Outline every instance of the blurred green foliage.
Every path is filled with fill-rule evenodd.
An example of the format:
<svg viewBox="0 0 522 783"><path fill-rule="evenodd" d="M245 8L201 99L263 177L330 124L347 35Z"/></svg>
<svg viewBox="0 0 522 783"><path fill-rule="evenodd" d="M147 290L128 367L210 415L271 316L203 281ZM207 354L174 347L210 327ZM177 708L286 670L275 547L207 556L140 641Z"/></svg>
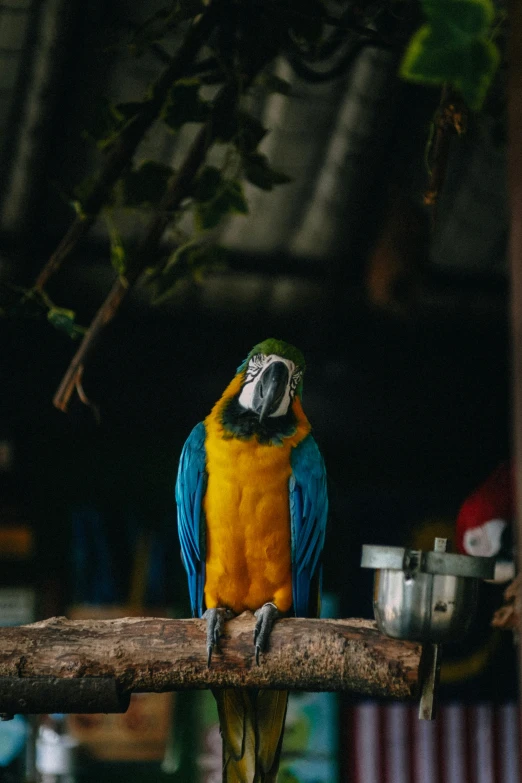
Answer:
<svg viewBox="0 0 522 783"><path fill-rule="evenodd" d="M497 46L492 39L492 27L495 17L495 11L492 0L422 0L421 5L427 20L411 39L400 68L400 73L403 78L420 84L435 85L449 84L460 92L470 109L479 110L482 106L500 61L500 54Z"/></svg>

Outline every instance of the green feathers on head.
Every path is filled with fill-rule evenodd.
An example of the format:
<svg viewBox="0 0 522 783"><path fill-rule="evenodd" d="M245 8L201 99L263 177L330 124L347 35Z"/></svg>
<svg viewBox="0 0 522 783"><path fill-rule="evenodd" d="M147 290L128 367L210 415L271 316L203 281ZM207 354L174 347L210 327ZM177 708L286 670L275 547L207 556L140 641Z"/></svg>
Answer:
<svg viewBox="0 0 522 783"><path fill-rule="evenodd" d="M299 368L304 371L305 367L305 362L304 357L301 351L293 346L283 341L272 338L268 338L252 348L247 357L245 364L256 354L262 354L266 355L275 354L291 361Z"/></svg>
<svg viewBox="0 0 522 783"><path fill-rule="evenodd" d="M305 367L305 362L304 357L301 351L293 346L281 340L272 338L268 338L253 347L246 358L238 368L237 371L238 373L244 370L252 357L257 354L262 354L266 355L275 354L291 361L298 367L304 371Z"/></svg>

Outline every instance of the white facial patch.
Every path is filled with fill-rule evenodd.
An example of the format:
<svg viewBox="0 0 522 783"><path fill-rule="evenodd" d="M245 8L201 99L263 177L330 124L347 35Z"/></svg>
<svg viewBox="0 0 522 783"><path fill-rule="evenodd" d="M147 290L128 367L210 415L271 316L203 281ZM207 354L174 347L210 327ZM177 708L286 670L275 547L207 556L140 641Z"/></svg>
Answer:
<svg viewBox="0 0 522 783"><path fill-rule="evenodd" d="M496 555L499 551L501 547L501 537L504 530L507 526L507 521L500 519L493 519L486 522L479 527L468 530L464 533L463 540L463 548L469 555L476 556L491 557Z"/></svg>
<svg viewBox="0 0 522 783"><path fill-rule="evenodd" d="M253 410L253 403L255 388L261 377L262 372L271 364L277 362L281 362L287 366L289 373L289 379L282 399L278 407L273 413L269 414L270 418L285 415L293 398L296 389L302 377L302 371L296 370L296 366L292 361L274 354L269 355L257 354L251 358L246 368L244 384L238 399L240 404L247 409Z"/></svg>

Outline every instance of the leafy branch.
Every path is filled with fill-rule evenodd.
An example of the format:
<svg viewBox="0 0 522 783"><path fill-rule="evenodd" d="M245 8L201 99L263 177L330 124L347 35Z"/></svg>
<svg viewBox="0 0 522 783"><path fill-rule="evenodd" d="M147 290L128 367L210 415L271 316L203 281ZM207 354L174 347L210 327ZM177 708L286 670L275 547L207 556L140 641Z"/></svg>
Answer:
<svg viewBox="0 0 522 783"><path fill-rule="evenodd" d="M325 0L173 0L142 23L134 26L125 48L135 58L150 50L165 67L142 100L113 105L106 100L101 102L86 133L104 157L100 169L77 186L72 201L77 214L60 243L39 274L31 293L45 303L47 282L64 264L101 214L105 220L110 244L110 259L116 274L114 284L90 325L55 395L54 404L65 412L75 391L83 402L90 404L82 385L85 368L105 330L134 285L142 276L156 288L156 302L164 300L184 275L200 276L205 270L223 262L224 250L212 246L212 234L228 214L249 212L242 180L268 191L289 181L288 175L273 168L259 146L268 130L245 110L244 98L251 89L288 93L288 84L271 73L271 66L278 55L286 55L297 73L316 82L336 76L347 68L364 45L391 47L397 42L385 27L389 16L375 10L376 4L344 1L338 17L333 18ZM468 49L483 52L476 60L480 86L472 88L473 78L449 72L456 58L444 60L443 74L433 71L433 53L440 49L442 16L433 0L422 0L428 21L412 40L402 67L403 76L429 83L450 82L459 87L468 101L482 97L487 79L480 79L480 62L489 79L495 67L494 44L484 44L491 21L488 10L491 0L450 0L441 7L469 7L477 12L472 19L448 16L451 46L466 42ZM154 123L164 123L174 135L189 126L193 141L177 171L158 161L133 162L139 145ZM145 224L140 238L129 251L117 223L120 210L130 211ZM73 312L50 303L47 307L49 320L76 338L83 332L75 323ZM184 32L184 37L172 58L163 47L163 42ZM167 227L178 238L177 246L164 253L162 242ZM214 144L226 149L225 162L220 168L209 154ZM193 226L192 235L184 230L187 217ZM404 41L404 29L397 38Z"/></svg>
<svg viewBox="0 0 522 783"><path fill-rule="evenodd" d="M219 123L215 122L218 117L231 111L235 105L238 96L237 85L229 84L222 88L209 111L207 120L198 132L181 167L170 179L164 194L155 210L144 235L135 252L129 259L126 268L125 277L119 276L105 301L94 318L59 387L54 399L55 406L61 410L66 411L73 392L81 381L86 363L105 328L115 315L131 288L150 264L150 260L156 253L162 236L173 214L179 206L182 200L190 195L195 180L209 148L215 139ZM250 80L256 75L251 73Z"/></svg>
<svg viewBox="0 0 522 783"><path fill-rule="evenodd" d="M400 75L406 80L420 84L442 86L441 98L431 126L426 151L426 159L429 181L424 196L424 203L432 207L431 218L435 221L437 203L445 181L452 138L465 134L469 110L477 111L482 108L501 60L501 55L496 40L500 35L505 18L505 11L496 12L492 0L447 0L441 3L430 0L420 0L426 20L412 37L406 50L400 69Z"/></svg>
<svg viewBox="0 0 522 783"><path fill-rule="evenodd" d="M144 274L155 283L161 301L187 269L196 274L222 260L223 250L213 249L206 236L229 213L247 214L248 208L239 174L219 169L207 160L207 152L216 141L234 150L234 158L246 180L266 190L289 181L286 175L273 169L258 147L267 130L243 110L242 97L278 54L288 48L290 39L310 44L322 36L324 10L320 0L272 2L225 0L175 0L134 29L126 48L134 56L139 56L149 47L167 65L142 101L113 105L104 100L86 133L105 157L98 174L90 175L76 187L72 202L77 214L69 229L36 280L33 292L45 297L45 286L83 239L101 212L105 220L110 241L111 261L118 275L110 292L91 323L55 395L54 404L65 411L74 391L88 404L82 383L85 367L105 329L140 276ZM150 160L135 168L131 162L146 132L157 121L165 123L174 134L187 124L195 125L193 143L178 170ZM134 210L148 222L135 250L129 254L118 227L117 216L119 209ZM184 237L179 248L164 260L159 246L167 226L179 226L180 218L192 210L195 237ZM160 46L164 39L186 27L185 37L172 60ZM285 90L285 83L265 74L265 88ZM203 86L207 93L219 89L212 100L203 97ZM53 319L58 325L60 313L54 307ZM60 312L64 321L69 310Z"/></svg>
<svg viewBox="0 0 522 783"><path fill-rule="evenodd" d="M149 97L140 104L136 104L135 111L125 122L115 135L102 168L94 179L75 219L35 281L35 287L40 290L44 288L51 276L59 270L61 266L72 253L81 239L88 233L101 209L110 191L133 156L139 144L149 128L157 118L172 84L184 75L188 63L192 62L216 25L225 3L221 0L214 0L210 6L193 22L175 57L151 88Z"/></svg>
<svg viewBox="0 0 522 783"><path fill-rule="evenodd" d="M87 329L76 322L76 314L73 310L57 306L45 291L34 288L28 289L9 283L4 282L2 286L3 292L3 306L0 310L0 317L19 317L39 319L43 316L57 329L65 333L71 339L75 340L85 335Z"/></svg>

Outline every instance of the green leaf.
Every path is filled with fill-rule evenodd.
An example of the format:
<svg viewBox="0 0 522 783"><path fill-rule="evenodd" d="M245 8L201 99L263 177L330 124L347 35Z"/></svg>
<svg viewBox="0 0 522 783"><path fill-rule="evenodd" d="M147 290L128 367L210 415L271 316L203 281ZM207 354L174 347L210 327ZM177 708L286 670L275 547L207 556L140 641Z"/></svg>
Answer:
<svg viewBox="0 0 522 783"><path fill-rule="evenodd" d="M220 222L223 217L230 213L248 214L248 204L244 196L242 186L240 182L235 180L222 180L221 186L216 191L213 197L209 200L196 203L195 215L196 225L199 229L205 231L216 227Z"/></svg>
<svg viewBox="0 0 522 783"><path fill-rule="evenodd" d="M75 323L75 312L67 309L54 306L52 306L47 313L47 317L49 321L53 326L69 335L72 339L76 339L85 334L86 329Z"/></svg>
<svg viewBox="0 0 522 783"><path fill-rule="evenodd" d="M214 121L213 133L216 141L226 143L233 142L241 152L247 153L255 150L260 142L268 132L258 119L244 111L232 112L228 111L221 116L217 116Z"/></svg>
<svg viewBox="0 0 522 783"><path fill-rule="evenodd" d="M496 46L490 39L491 26L494 19L495 12L492 0L448 0L442 3L437 0L423 0L422 6L428 21L414 34L406 51L400 69L400 75L407 80L423 84L437 85L448 83L459 90L470 108L476 110L481 108L500 60L500 54Z"/></svg>
<svg viewBox="0 0 522 783"><path fill-rule="evenodd" d="M202 231L209 230L216 227L220 223L221 219L232 211L231 205L229 200L225 194L220 194L210 201L196 204L195 219L197 228Z"/></svg>
<svg viewBox="0 0 522 783"><path fill-rule="evenodd" d="M443 43L437 33L428 25L424 25L413 37L407 50L400 69L400 75L407 80L422 84L436 85L448 82L460 90L467 104L474 110L479 109L482 105L500 60L500 55L495 44L484 38L468 39L460 41L447 39Z"/></svg>
<svg viewBox="0 0 522 783"><path fill-rule="evenodd" d="M192 195L196 201L204 202L209 201L214 198L223 187L224 180L220 171L216 168L212 166L205 166L196 179Z"/></svg>
<svg viewBox="0 0 522 783"><path fill-rule="evenodd" d="M223 269L226 264L228 254L224 247L215 245L201 244L192 240L178 248L170 257L160 275L154 278L155 298L154 302L157 306L170 297L176 290L180 281L190 275L196 282L200 283L207 272Z"/></svg>
<svg viewBox="0 0 522 783"><path fill-rule="evenodd" d="M208 245L201 248L201 252L194 257L191 264L193 277L198 283L202 283L205 276L208 272L214 272L221 271L226 268L229 256L228 252L224 247L216 245Z"/></svg>
<svg viewBox="0 0 522 783"><path fill-rule="evenodd" d="M113 143L127 125L143 108L146 102L130 102L113 105L105 98L100 98L92 109L88 123L84 131L84 136L96 144L99 149L103 150Z"/></svg>
<svg viewBox="0 0 522 783"><path fill-rule="evenodd" d="M185 79L177 81L170 90L168 96L161 113L161 116L170 129L176 132L182 125L188 122L204 122L207 118L209 110L209 104L200 98L199 91L201 86L199 80L195 79Z"/></svg>
<svg viewBox="0 0 522 783"><path fill-rule="evenodd" d="M203 0L176 0L170 4L160 9L136 28L129 44L130 52L135 56L141 56L147 47L163 39L182 21L196 16L204 10Z"/></svg>
<svg viewBox="0 0 522 783"><path fill-rule="evenodd" d="M277 171L271 168L265 155L257 153L243 157L244 172L246 179L252 184L264 190L271 191L274 185L283 184L287 184L293 180L285 174Z"/></svg>
<svg viewBox="0 0 522 783"><path fill-rule="evenodd" d="M422 0L422 8L427 18L433 26L440 25L452 30L457 37L481 37L487 34L495 16L495 10L491 0L447 0L443 2L439 0Z"/></svg>
<svg viewBox="0 0 522 783"><path fill-rule="evenodd" d="M242 184L238 180L225 179L220 171L212 166L206 166L196 180L192 195L195 202L195 217L196 225L199 230L206 230L216 227L225 215L232 212L244 214L248 213L248 205L243 193Z"/></svg>
<svg viewBox="0 0 522 783"><path fill-rule="evenodd" d="M243 192L243 187L240 181L236 180L227 180L224 192L228 198L231 211L241 214L248 214L248 202L247 202Z"/></svg>
<svg viewBox="0 0 522 783"><path fill-rule="evenodd" d="M263 126L259 120L252 116L244 112L240 112L238 119L238 129L235 144L241 152L248 153L253 152L268 132Z"/></svg>
<svg viewBox="0 0 522 783"><path fill-rule="evenodd" d="M164 7L155 12L152 16L145 20L134 32L129 45L132 54L136 56L140 56L148 45L162 39L166 34L169 29L170 25L176 18L176 9L177 3L175 2L168 6Z"/></svg>
<svg viewBox="0 0 522 783"><path fill-rule="evenodd" d="M137 169L129 171L118 183L118 204L129 207L155 206L159 203L165 191L168 181L174 172L169 166L153 161L146 161Z"/></svg>
<svg viewBox="0 0 522 783"><path fill-rule="evenodd" d="M110 252L111 264L118 274L123 277L126 273L127 261L127 253L120 234L110 209L105 209L103 213L107 227L110 241Z"/></svg>
<svg viewBox="0 0 522 783"><path fill-rule="evenodd" d="M439 40L429 25L425 25L413 36L403 61L400 72L401 76L420 83L437 84L447 81L452 81L460 76L464 63L462 56L463 48L458 42L448 41L445 46L443 40Z"/></svg>

